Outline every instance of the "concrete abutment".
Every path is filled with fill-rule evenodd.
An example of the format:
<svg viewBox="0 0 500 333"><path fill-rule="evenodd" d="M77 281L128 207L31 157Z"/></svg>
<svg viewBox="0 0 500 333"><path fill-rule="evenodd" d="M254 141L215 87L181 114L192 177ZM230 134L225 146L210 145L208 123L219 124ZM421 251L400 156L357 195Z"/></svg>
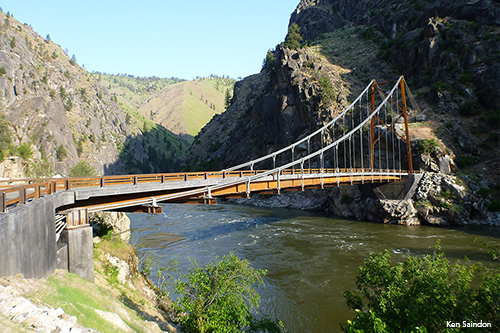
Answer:
<svg viewBox="0 0 500 333"><path fill-rule="evenodd" d="M34 200L24 205L19 205L4 213L0 213L0 276L14 276L21 273L25 278L46 278L57 268L65 268L93 282L94 265L93 260L92 228L88 224L71 227L63 233L67 233L56 241L55 218L56 208L73 203L74 197L73 193L64 192L52 194L38 200Z"/></svg>

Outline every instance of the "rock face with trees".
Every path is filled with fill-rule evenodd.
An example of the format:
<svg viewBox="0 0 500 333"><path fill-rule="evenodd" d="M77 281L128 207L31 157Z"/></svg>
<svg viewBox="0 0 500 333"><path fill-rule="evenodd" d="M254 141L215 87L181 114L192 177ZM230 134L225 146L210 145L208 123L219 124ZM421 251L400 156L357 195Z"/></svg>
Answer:
<svg viewBox="0 0 500 333"><path fill-rule="evenodd" d="M119 105L117 96L110 93L105 82L101 81L101 76L91 74L78 64L75 55L71 56L49 38L40 37L29 25L20 23L8 13L0 12L0 109L0 158L18 155L23 161L26 177L50 176L56 173L67 175L72 167L80 160L85 160L100 174L159 171L163 165L170 165L171 172L180 154L184 152L187 143L164 128L147 119L143 119L131 110L124 109ZM153 150L157 155L151 156Z"/></svg>
<svg viewBox="0 0 500 333"><path fill-rule="evenodd" d="M337 214L362 219L410 224L425 223L436 225L465 224L474 221L498 222L499 198L499 149L500 109L499 54L485 51L496 50L500 35L499 22L500 5L493 1L378 1L362 1L302 0L291 17L288 33L283 42L265 56L261 73L246 78L236 84L231 104L225 113L214 117L195 138L186 160L188 166L208 170L232 166L272 152L290 144L324 125L348 105L371 79L379 81L393 80L403 73L418 107L411 111L410 130L415 169L428 172L420 181L417 194L403 205L399 202L388 202L352 195L349 201L341 203L339 194L330 194L330 202L326 207ZM298 147L297 158L306 152Z"/></svg>

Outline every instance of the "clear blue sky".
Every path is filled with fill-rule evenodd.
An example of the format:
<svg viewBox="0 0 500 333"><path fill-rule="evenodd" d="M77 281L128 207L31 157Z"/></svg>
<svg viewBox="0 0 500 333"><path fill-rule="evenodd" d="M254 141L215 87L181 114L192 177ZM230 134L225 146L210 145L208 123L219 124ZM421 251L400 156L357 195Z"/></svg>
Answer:
<svg viewBox="0 0 500 333"><path fill-rule="evenodd" d="M176 77L192 80L195 76L228 75L234 78L246 76L260 72L265 53L284 40L291 14L300 0L162 0L121 1L113 0L87 1L59 0L2 0L0 5L5 13L10 12L18 21L31 25L36 33L45 38L49 33L52 41L68 49L70 56L75 55L78 63L90 71L97 71L116 74L123 73L141 76Z"/></svg>

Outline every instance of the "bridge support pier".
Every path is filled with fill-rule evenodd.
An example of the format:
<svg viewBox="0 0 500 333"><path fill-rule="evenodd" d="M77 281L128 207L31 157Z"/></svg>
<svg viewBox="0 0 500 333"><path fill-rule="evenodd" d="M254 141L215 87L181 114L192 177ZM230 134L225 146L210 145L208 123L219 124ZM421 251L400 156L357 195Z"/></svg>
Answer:
<svg viewBox="0 0 500 333"><path fill-rule="evenodd" d="M67 268L70 273L74 273L87 280L94 282L93 239L92 228L88 222L88 215L86 209L76 209L60 213L66 215L67 227L66 229L62 231L59 242L67 246ZM64 261L65 252L61 257L62 261Z"/></svg>

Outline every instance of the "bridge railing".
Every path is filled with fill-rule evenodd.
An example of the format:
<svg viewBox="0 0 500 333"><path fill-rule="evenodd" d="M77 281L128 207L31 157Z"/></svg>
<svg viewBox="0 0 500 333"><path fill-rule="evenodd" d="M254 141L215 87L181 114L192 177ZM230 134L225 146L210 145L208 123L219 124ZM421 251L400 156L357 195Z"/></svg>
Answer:
<svg viewBox="0 0 500 333"><path fill-rule="evenodd" d="M171 173L149 174L117 175L90 177L64 178L36 179L27 178L23 179L4 179L0 180L0 213L5 212L8 208L21 204L25 204L30 201L60 191L66 191L74 189L89 188L103 188L111 186L118 186L148 184L160 184L175 181L179 181L184 182L192 180L203 180L219 178L244 177L253 176L265 172L265 170L240 170L236 171L221 171L199 172ZM17 185L9 185L13 183Z"/></svg>

